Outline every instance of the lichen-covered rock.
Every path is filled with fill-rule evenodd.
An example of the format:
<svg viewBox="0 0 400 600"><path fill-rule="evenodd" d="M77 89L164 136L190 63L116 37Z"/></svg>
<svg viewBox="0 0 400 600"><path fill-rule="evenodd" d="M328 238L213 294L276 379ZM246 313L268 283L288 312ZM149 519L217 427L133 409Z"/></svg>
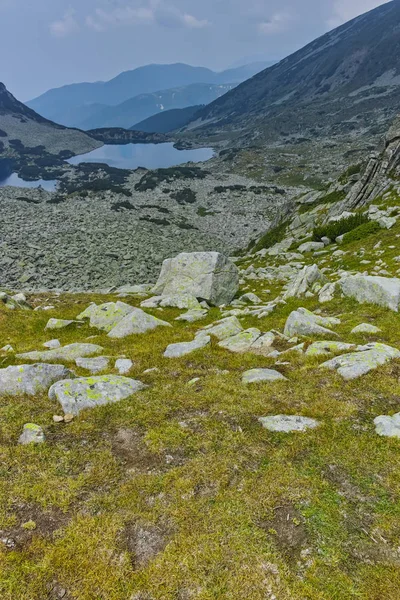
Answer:
<svg viewBox="0 0 400 600"><path fill-rule="evenodd" d="M239 289L239 273L235 264L223 255L217 252L196 252L194 253L183 253L172 259L165 260L157 283L152 292L161 295L173 295L187 293L191 294L198 299L205 300L212 305L229 304Z"/></svg>
<svg viewBox="0 0 400 600"><path fill-rule="evenodd" d="M12 296L4 292L0 292L0 301L9 309L13 310L17 309L24 310L32 310L32 306L26 301L25 295L21 293L16 295Z"/></svg>
<svg viewBox="0 0 400 600"><path fill-rule="evenodd" d="M52 384L60 380L71 379L75 377L74 373L65 368L63 365L37 364L27 365L10 366L0 370L0 396L28 395L33 396L42 392L46 392Z"/></svg>
<svg viewBox="0 0 400 600"><path fill-rule="evenodd" d="M35 424L31 423L26 423L23 428L23 432L19 438L18 443L24 445L32 443L43 443L45 440L45 435L43 429L39 426Z"/></svg>
<svg viewBox="0 0 400 600"><path fill-rule="evenodd" d="M180 294L156 296L142 302L141 305L144 308L153 308L160 307L164 308L169 307L183 309L201 309L200 304L197 299L193 294L185 293Z"/></svg>
<svg viewBox="0 0 400 600"><path fill-rule="evenodd" d="M325 245L323 242L304 242L306 243L300 245L298 249L300 253L312 252L324 249Z"/></svg>
<svg viewBox="0 0 400 600"><path fill-rule="evenodd" d="M277 371L272 369L267 369L260 368L256 369L252 369L244 373L242 377L242 382L246 384L250 384L254 383L265 382L286 381L288 379Z"/></svg>
<svg viewBox="0 0 400 600"><path fill-rule="evenodd" d="M255 294L250 292L243 295L239 298L240 302L243 302L248 304L261 305L263 301Z"/></svg>
<svg viewBox="0 0 400 600"><path fill-rule="evenodd" d="M96 374L104 370L108 367L109 363L109 357L99 356L101 357L87 358L83 358L81 357L76 359L75 362L77 366L89 371L92 374Z"/></svg>
<svg viewBox="0 0 400 600"><path fill-rule="evenodd" d="M190 323L195 322L202 320L207 317L208 313L208 310L204 309L200 308L202 309L196 309L190 310L187 312L181 315L174 320L179 321L185 321Z"/></svg>
<svg viewBox="0 0 400 600"><path fill-rule="evenodd" d="M142 382L132 379L115 375L104 375L99 376L60 381L54 384L49 391L49 398L60 402L65 414L71 414L76 415L83 409L90 408L120 401L129 397L146 387Z"/></svg>
<svg viewBox="0 0 400 600"><path fill-rule="evenodd" d="M48 349L55 349L61 347L61 342L57 339L53 339L44 343L43 346Z"/></svg>
<svg viewBox="0 0 400 600"><path fill-rule="evenodd" d="M322 303L330 302L334 299L335 295L340 288L338 284L339 283L334 282L332 283L327 283L322 287L318 293L319 302Z"/></svg>
<svg viewBox="0 0 400 600"><path fill-rule="evenodd" d="M89 317L90 326L106 332L109 332L129 314L136 309L135 308L123 302L118 301L116 302L109 302L98 306L94 305L90 305L79 317L81 319L88 319Z"/></svg>
<svg viewBox="0 0 400 600"><path fill-rule="evenodd" d="M239 321L235 316L230 316L232 317L227 317L215 323L209 325L201 330L200 333L204 332L208 335L214 336L221 341L228 338L236 335L242 331L243 329Z"/></svg>
<svg viewBox="0 0 400 600"><path fill-rule="evenodd" d="M356 348L356 344L352 344L334 341L318 341L313 343L309 346L305 352L306 356L318 356L338 352L343 352L353 350Z"/></svg>
<svg viewBox="0 0 400 600"><path fill-rule="evenodd" d="M271 332L264 334L256 328L250 328L250 329L242 331L236 335L228 338L218 343L218 346L235 353L246 353L246 352L268 356L273 350L273 343L275 339L275 335Z"/></svg>
<svg viewBox="0 0 400 600"><path fill-rule="evenodd" d="M273 432L281 432L285 433L296 432L303 432L309 429L313 429L319 426L319 422L317 420L301 416L283 415L277 415L273 416L258 418L263 427Z"/></svg>
<svg viewBox="0 0 400 600"><path fill-rule="evenodd" d="M54 318L50 318L46 325L45 329L50 330L55 330L69 328L82 324L82 321L74 320L67 320Z"/></svg>
<svg viewBox="0 0 400 600"><path fill-rule="evenodd" d="M288 287L283 296L284 299L295 297L301 297L311 290L316 283L324 284L326 280L325 277L316 264L309 266L305 266L290 282Z"/></svg>
<svg viewBox="0 0 400 600"><path fill-rule="evenodd" d="M400 358L400 351L395 348L379 343L372 343L358 348L360 351L336 357L322 364L321 367L337 371L344 379L349 380L354 379L366 374L371 371L391 360Z"/></svg>
<svg viewBox="0 0 400 600"><path fill-rule="evenodd" d="M193 341L189 342L183 342L171 344L167 347L164 353L164 357L169 358L178 358L185 355L189 354L195 351L203 348L209 344L211 340L210 336L204 335L198 335Z"/></svg>
<svg viewBox="0 0 400 600"><path fill-rule="evenodd" d="M152 330L160 326L171 327L171 325L167 322L159 319L149 314L138 308L130 307L133 309L108 333L108 337L115 339L120 339L135 334L142 334Z"/></svg>
<svg viewBox="0 0 400 600"><path fill-rule="evenodd" d="M332 319L321 317L305 309L298 309L297 311L293 311L289 316L285 324L284 335L290 338L297 335L307 336L316 335L321 336L338 335L326 327L333 324Z"/></svg>
<svg viewBox="0 0 400 600"><path fill-rule="evenodd" d="M399 308L400 298L400 279L396 278L389 278L377 276L369 276L361 275L350 276L340 281L341 288L345 296L354 298L360 303L370 303L385 307L397 312Z"/></svg>
<svg viewBox="0 0 400 600"><path fill-rule="evenodd" d="M367 323L363 323L359 325L352 329L351 333L355 334L364 333L376 334L381 332L381 329L373 325Z"/></svg>
<svg viewBox="0 0 400 600"><path fill-rule="evenodd" d="M386 437L393 437L400 438L400 412L392 416L384 415L379 416L374 419L375 428L378 435Z"/></svg>
<svg viewBox="0 0 400 600"><path fill-rule="evenodd" d="M76 358L93 356L100 353L103 349L101 346L88 343L74 343L58 348L56 348L45 351L34 351L17 355L17 359L25 360L49 362L58 360L71 362L76 360Z"/></svg>

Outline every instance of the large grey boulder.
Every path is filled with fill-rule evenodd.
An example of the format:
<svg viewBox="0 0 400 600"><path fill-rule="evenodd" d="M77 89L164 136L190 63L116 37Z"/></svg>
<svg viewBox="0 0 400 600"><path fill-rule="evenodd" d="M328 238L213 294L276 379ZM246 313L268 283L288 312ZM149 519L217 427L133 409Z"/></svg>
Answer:
<svg viewBox="0 0 400 600"><path fill-rule="evenodd" d="M103 349L101 346L88 343L74 343L62 347L44 351L34 351L17 355L17 359L36 361L56 361L58 360L71 362L76 360L76 358L93 356L100 353Z"/></svg>
<svg viewBox="0 0 400 600"><path fill-rule="evenodd" d="M306 266L302 269L299 272L290 282L288 287L283 296L284 299L295 297L302 297L308 292L312 290L316 283L323 285L327 280L316 264L313 265Z"/></svg>
<svg viewBox="0 0 400 600"><path fill-rule="evenodd" d="M142 334L152 330L160 326L171 327L171 325L167 322L159 319L149 314L138 308L130 307L133 309L108 333L108 337L115 339L121 339L133 334Z"/></svg>
<svg viewBox="0 0 400 600"><path fill-rule="evenodd" d="M299 308L298 310L292 312L289 316L285 324L284 335L290 338L297 335L308 336L316 335L321 336L327 336L338 335L327 328L341 322L337 319L333 318L325 318L315 314L303 308Z"/></svg>
<svg viewBox="0 0 400 600"><path fill-rule="evenodd" d="M129 314L135 310L134 307L122 302L118 301L116 302L109 302L98 306L94 305L90 305L86 310L76 318L80 320L89 319L90 326L109 333L113 328Z"/></svg>
<svg viewBox="0 0 400 600"><path fill-rule="evenodd" d="M142 382L122 376L112 375L106 375L102 376L88 377L79 378L72 380L64 380L56 383L49 389L49 398L60 402L65 414L70 414L77 415L81 410L85 409L117 402L127 398L146 387Z"/></svg>
<svg viewBox="0 0 400 600"><path fill-rule="evenodd" d="M396 278L390 278L375 276L367 276L362 274L348 277L340 281L341 288L345 296L354 298L360 303L370 303L386 307L397 312L399 308L400 298L400 279Z"/></svg>
<svg viewBox="0 0 400 600"><path fill-rule="evenodd" d="M328 361L322 364L321 367L336 370L344 379L349 380L357 378L386 363L391 360L400 358L400 351L395 348L379 343L372 343L365 346L357 347L360 351L339 356Z"/></svg>
<svg viewBox="0 0 400 600"><path fill-rule="evenodd" d="M185 355L189 354L195 351L203 348L209 344L211 340L210 336L204 335L198 335L193 341L189 342L185 342L170 344L166 349L164 353L164 357L169 358L178 358Z"/></svg>
<svg viewBox="0 0 400 600"><path fill-rule="evenodd" d="M285 433L296 432L303 432L309 429L313 429L319 426L319 422L317 420L301 416L283 415L277 415L273 416L258 418L263 427L273 432L281 432Z"/></svg>
<svg viewBox="0 0 400 600"><path fill-rule="evenodd" d="M153 293L167 296L186 293L191 294L198 299L205 300L212 305L230 304L239 287L239 272L235 264L225 256L217 252L196 252L194 253L181 253L175 258L164 261L157 284L153 289Z"/></svg>
<svg viewBox="0 0 400 600"><path fill-rule="evenodd" d="M29 395L34 396L39 393L47 391L51 385L60 380L71 379L75 377L74 373L70 371L62 365L37 364L27 365L10 366L0 370L0 396Z"/></svg>
<svg viewBox="0 0 400 600"><path fill-rule="evenodd" d="M378 435L388 437L393 437L400 438L400 412L392 416L384 415L379 416L374 419L375 428Z"/></svg>

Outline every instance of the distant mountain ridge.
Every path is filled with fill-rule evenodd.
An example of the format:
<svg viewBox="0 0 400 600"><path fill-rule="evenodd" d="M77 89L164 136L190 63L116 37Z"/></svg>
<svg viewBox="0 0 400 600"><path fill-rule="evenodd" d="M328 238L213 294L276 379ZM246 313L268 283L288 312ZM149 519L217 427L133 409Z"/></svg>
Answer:
<svg viewBox="0 0 400 600"><path fill-rule="evenodd" d="M134 125L130 130L139 131L150 133L167 133L178 130L186 125L203 106L198 105L183 108L166 110L152 116Z"/></svg>
<svg viewBox="0 0 400 600"><path fill-rule="evenodd" d="M116 106L142 94L152 94L161 90L167 90L197 84L206 84L217 85L236 84L242 82L272 63L273 62L257 63L223 71L219 73L203 67L195 67L180 63L168 65L148 65L129 71L124 72L107 82L83 83L72 84L49 90L44 94L28 102L27 105L44 117L67 126L82 126L83 120L91 118L92 105ZM202 100L196 100L194 104L201 104ZM135 124L131 122L129 126Z"/></svg>
<svg viewBox="0 0 400 600"><path fill-rule="evenodd" d="M400 101L400 0L394 0L360 16L324 35L290 56L254 76L201 110L189 127L198 131L200 135L228 132L248 141L271 139L284 135L316 135L334 132L349 132L366 128L378 127L384 131L399 109Z"/></svg>

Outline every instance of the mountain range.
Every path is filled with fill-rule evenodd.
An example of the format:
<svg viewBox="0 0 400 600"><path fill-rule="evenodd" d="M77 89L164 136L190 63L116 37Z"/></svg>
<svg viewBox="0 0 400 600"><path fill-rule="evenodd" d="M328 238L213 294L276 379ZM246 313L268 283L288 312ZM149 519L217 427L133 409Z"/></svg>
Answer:
<svg viewBox="0 0 400 600"><path fill-rule="evenodd" d="M275 65L257 74L201 110L188 126L188 130L196 130L201 137L220 134L235 136L243 142L273 140L280 137L329 136L336 133L352 134L356 131L374 130L383 132L399 110L400 102L400 1L394 0L360 16L324 35Z"/></svg>
<svg viewBox="0 0 400 600"><path fill-rule="evenodd" d="M52 89L27 103L29 107L44 117L53 121L67 126L88 129L95 127L118 126L131 127L135 123L161 110L157 105L162 105L168 101L161 98L155 103L153 94L166 90L175 94L176 104L173 104L173 96L169 101L169 108L181 108L189 105L208 103L222 95L220 86L229 86L222 88L223 93L273 63L271 62L255 63L223 71L218 73L203 67L194 67L186 64L150 65L124 72L107 82L79 83ZM194 88L185 91L184 87L203 83L203 87L198 88L199 98L193 98ZM131 115L131 122L118 119L118 115L124 110L127 118ZM131 114L125 102L133 101ZM204 84L211 86L205 94ZM146 99L150 108L145 112ZM114 111L111 107L117 107L119 105L123 106ZM136 114L135 106L142 107ZM185 105L185 94L189 99ZM138 95L142 98L134 100Z"/></svg>

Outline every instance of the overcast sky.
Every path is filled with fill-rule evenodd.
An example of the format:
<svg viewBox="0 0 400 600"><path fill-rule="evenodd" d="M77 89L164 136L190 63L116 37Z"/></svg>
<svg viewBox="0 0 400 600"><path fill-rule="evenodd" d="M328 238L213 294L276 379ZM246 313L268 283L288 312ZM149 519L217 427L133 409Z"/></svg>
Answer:
<svg viewBox="0 0 400 600"><path fill-rule="evenodd" d="M222 70L239 62L282 58L327 31L358 15L386 2L388 0L0 0L0 46L1 66L0 79L20 99L26 101L51 88L72 82L106 80L125 70L150 63L184 62Z"/></svg>

